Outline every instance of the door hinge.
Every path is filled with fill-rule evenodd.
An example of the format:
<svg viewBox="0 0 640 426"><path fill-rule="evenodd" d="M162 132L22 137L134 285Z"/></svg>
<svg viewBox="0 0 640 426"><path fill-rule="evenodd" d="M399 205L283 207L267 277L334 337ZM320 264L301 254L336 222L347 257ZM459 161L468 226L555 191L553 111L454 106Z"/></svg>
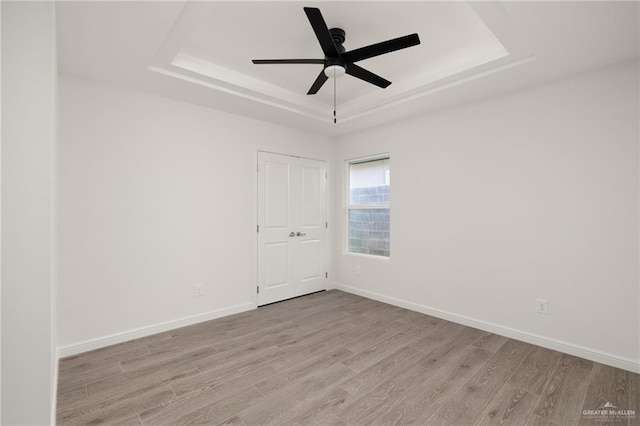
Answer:
<svg viewBox="0 0 640 426"><path fill-rule="evenodd" d="M326 278L328 278L328 272L326 272L325 275Z"/></svg>
<svg viewBox="0 0 640 426"><path fill-rule="evenodd" d="M257 294L259 294L259 286L257 286Z"/></svg>
<svg viewBox="0 0 640 426"><path fill-rule="evenodd" d="M259 225L257 225L257 232L259 232Z"/></svg>
<svg viewBox="0 0 640 426"><path fill-rule="evenodd" d="M328 177L328 175L326 171L325 172L325 179L329 178Z"/></svg>
<svg viewBox="0 0 640 426"><path fill-rule="evenodd" d="M325 228L328 228L328 222L325 222Z"/></svg>

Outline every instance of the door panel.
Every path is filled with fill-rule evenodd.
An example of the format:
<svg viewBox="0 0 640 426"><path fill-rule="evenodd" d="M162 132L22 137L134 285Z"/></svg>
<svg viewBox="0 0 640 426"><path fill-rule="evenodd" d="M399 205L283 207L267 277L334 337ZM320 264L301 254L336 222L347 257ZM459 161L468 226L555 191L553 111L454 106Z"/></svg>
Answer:
<svg viewBox="0 0 640 426"><path fill-rule="evenodd" d="M306 281L315 279L324 278L323 276L325 271L321 267L323 263L322 254L322 241L313 239L315 240L307 240L301 242L301 247L302 255L301 253L302 263L301 280Z"/></svg>
<svg viewBox="0 0 640 426"><path fill-rule="evenodd" d="M264 304L293 297L294 291L292 287L296 279L292 267L295 263L295 249L289 236L289 229L295 225L292 220L294 213L290 198L293 184L292 175L295 168L295 162L293 158L271 154L260 153L259 158L258 181L258 222L259 226L258 241L258 285L261 290L258 300Z"/></svg>
<svg viewBox="0 0 640 426"><path fill-rule="evenodd" d="M302 214L301 223L303 227L320 227L324 211L322 207L324 203L322 199L321 180L324 181L325 177L323 172L319 166L310 167L309 165L304 165L300 168L303 190L301 195L302 199L301 208L302 206Z"/></svg>
<svg viewBox="0 0 640 426"><path fill-rule="evenodd" d="M303 234L299 239L301 246L300 255L301 275L300 290L301 294L309 293L326 289L327 279L325 274L327 270L325 257L327 245L326 212L326 164L320 161L305 159L298 159L301 185L303 189L300 196L301 202L300 227Z"/></svg>
<svg viewBox="0 0 640 426"><path fill-rule="evenodd" d="M289 202L290 180L291 165L287 163L276 162L277 161L265 161L265 206L266 208L265 227L269 229L280 228L289 228L290 222Z"/></svg>
<svg viewBox="0 0 640 426"><path fill-rule="evenodd" d="M261 305L325 289L327 280L326 275L326 253L327 243L326 214L326 164L321 161L304 159L288 156L259 152L258 159L258 282L259 289L258 304Z"/></svg>
<svg viewBox="0 0 640 426"><path fill-rule="evenodd" d="M289 284L289 245L286 241L285 243L269 243L265 244L265 269L265 280L264 282L265 288L287 285Z"/></svg>

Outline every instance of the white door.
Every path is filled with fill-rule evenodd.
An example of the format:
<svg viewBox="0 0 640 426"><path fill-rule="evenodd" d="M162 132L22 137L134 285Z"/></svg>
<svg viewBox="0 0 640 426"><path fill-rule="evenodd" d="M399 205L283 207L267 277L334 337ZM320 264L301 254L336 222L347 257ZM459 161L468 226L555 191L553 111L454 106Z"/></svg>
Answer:
<svg viewBox="0 0 640 426"><path fill-rule="evenodd" d="M258 156L258 306L326 289L326 255L327 235L326 212L326 164L321 161L305 159L289 156L260 152Z"/></svg>

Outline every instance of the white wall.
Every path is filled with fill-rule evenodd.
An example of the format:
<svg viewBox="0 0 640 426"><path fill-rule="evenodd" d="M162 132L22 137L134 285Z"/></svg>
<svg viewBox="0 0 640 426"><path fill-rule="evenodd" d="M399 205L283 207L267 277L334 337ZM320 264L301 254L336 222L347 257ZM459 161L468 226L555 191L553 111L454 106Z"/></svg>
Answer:
<svg viewBox="0 0 640 426"><path fill-rule="evenodd" d="M163 322L175 327L175 320L188 318L185 323L255 307L256 163L258 148L304 154L328 160L333 156L333 142L327 138L130 90L96 85L61 75L60 79L59 218L59 342L64 355L161 329ZM204 285L204 296L194 297L194 284Z"/></svg>
<svg viewBox="0 0 640 426"><path fill-rule="evenodd" d="M384 152L391 152L391 259L344 254L345 231L343 222L334 236L334 278L347 290L392 302L627 368L640 371L638 245L639 199L638 168L638 63L631 62L522 90L504 96L348 136L338 141L335 168L342 171L341 179L334 179L334 205L344 207L344 160ZM548 299L549 315L536 314L533 301L538 298Z"/></svg>
<svg viewBox="0 0 640 426"><path fill-rule="evenodd" d="M2 123L0 118L0 423L2 420L2 345L2 321L1 323L2 316L1 311L2 313L2 242L2 204L1 206L2 199L1 194L2 160L1 162L2 154ZM0 99L2 98L2 44L2 8L0 4ZM0 101L0 117L2 117L2 102Z"/></svg>
<svg viewBox="0 0 640 426"><path fill-rule="evenodd" d="M55 403L56 345L54 329L55 301L54 259L55 243L52 221L55 200L53 189L54 181L53 156L56 140L55 133L56 73L54 3L26 3L2 2L2 210L2 417L0 423L9 425L20 424L49 424L54 421Z"/></svg>

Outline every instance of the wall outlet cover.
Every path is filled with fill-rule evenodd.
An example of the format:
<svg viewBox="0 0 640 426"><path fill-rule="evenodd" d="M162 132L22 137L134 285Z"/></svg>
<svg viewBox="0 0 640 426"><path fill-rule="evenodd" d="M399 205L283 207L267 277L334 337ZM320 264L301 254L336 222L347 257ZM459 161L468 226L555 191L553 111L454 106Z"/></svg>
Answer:
<svg viewBox="0 0 640 426"><path fill-rule="evenodd" d="M548 314L548 304L546 299L536 299L536 312L542 314Z"/></svg>

